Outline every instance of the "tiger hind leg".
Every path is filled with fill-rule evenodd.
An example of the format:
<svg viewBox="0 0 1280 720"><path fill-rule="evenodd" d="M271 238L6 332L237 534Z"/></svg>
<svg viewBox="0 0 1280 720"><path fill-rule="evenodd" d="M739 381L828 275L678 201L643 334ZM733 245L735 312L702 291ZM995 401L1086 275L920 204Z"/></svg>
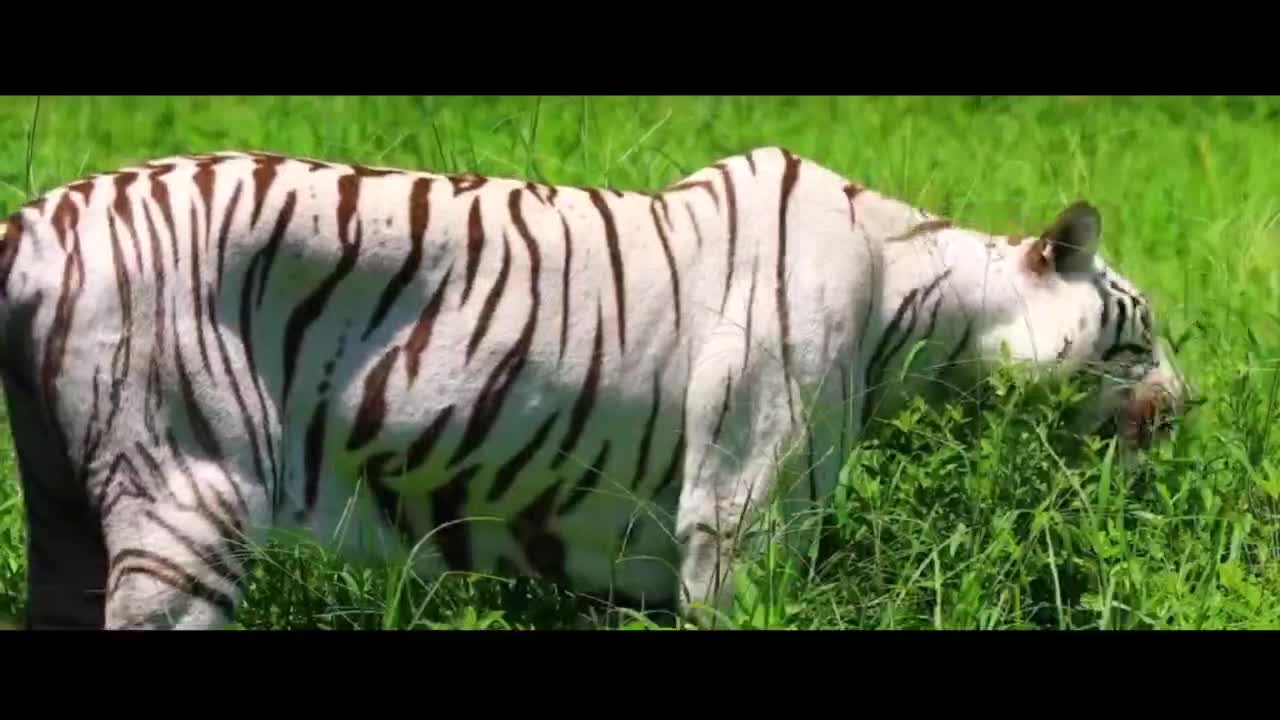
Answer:
<svg viewBox="0 0 1280 720"><path fill-rule="evenodd" d="M232 621L244 594L247 577L248 549L256 540L245 531L253 517L243 487L216 464L192 458L178 458L171 472L162 473L156 465L150 465L156 477L143 492L115 495L115 502L104 511L103 523L109 560L104 625L109 629L218 629Z"/></svg>
<svg viewBox="0 0 1280 720"><path fill-rule="evenodd" d="M100 525L83 486L77 482L76 474L44 422L45 416L30 387L6 370L4 382L7 414L16 453L27 526L27 590L25 626L29 629L98 629L103 625L106 554Z"/></svg>

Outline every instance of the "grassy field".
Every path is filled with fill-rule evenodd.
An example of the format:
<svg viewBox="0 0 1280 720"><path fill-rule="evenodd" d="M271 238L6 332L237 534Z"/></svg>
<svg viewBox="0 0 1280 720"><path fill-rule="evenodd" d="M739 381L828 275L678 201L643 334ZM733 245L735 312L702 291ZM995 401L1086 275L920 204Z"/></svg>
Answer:
<svg viewBox="0 0 1280 720"><path fill-rule="evenodd" d="M287 98L44 98L26 175L32 99L0 99L0 210L7 213L26 199L29 179L37 191L116 165L165 154L231 148L261 149L377 164L528 176L554 182L655 189L700 165L758 144L781 144L883 191L992 232L1034 231L1077 196L1089 198L1104 214L1106 255L1150 294L1172 335L1197 325L1179 360L1207 401L1193 421L1134 474L1120 471L1103 447L1089 447L1074 463L1063 462L1048 439L1056 416L1009 388L970 438L948 413L908 412L880 442L849 458L846 480L830 507L841 543L837 555L809 577L784 576L767 553L743 565L736 626L757 628L1280 628L1280 444L1269 432L1280 411L1280 228L1280 100L1241 98ZM456 578L422 587L395 571L352 568L313 548L263 551L239 626L249 628L539 628L601 626L607 622L581 603L539 583ZM22 505L6 426L0 445L0 617L21 617L24 592ZM641 620L623 620L621 627L647 627Z"/></svg>

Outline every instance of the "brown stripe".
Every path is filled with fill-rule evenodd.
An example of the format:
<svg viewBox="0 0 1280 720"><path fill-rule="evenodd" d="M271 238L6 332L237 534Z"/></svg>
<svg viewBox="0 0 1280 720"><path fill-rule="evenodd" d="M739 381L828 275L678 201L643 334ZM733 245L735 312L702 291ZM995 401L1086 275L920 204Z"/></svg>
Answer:
<svg viewBox="0 0 1280 720"><path fill-rule="evenodd" d="M123 251L120 245L114 217L108 212L108 227L112 250L112 260L115 271L120 308L121 332L112 356L111 369L112 378L111 407L106 424L110 427L119 408L121 398L120 389L127 379L130 368L133 324L132 319L132 292Z"/></svg>
<svg viewBox="0 0 1280 720"><path fill-rule="evenodd" d="M572 252L573 248L570 228L565 218L561 214L565 253L562 275L562 284L561 299L562 303L561 314L560 347L558 359L558 363L562 362L567 344L568 327L570 315L570 273L572 262Z"/></svg>
<svg viewBox="0 0 1280 720"><path fill-rule="evenodd" d="M193 436L199 447L208 457L219 460L224 457L212 424L201 408L194 391L181 349L175 344L175 352L180 390L186 413Z"/></svg>
<svg viewBox="0 0 1280 720"><path fill-rule="evenodd" d="M8 289L7 284L19 251L23 234L23 224L20 212L10 215L6 222L3 242L0 246L0 296L8 297Z"/></svg>
<svg viewBox="0 0 1280 720"><path fill-rule="evenodd" d="M465 281L460 304L464 306L470 294L485 241L480 205L480 199L477 195L473 200L470 210L468 220L467 259Z"/></svg>
<svg viewBox="0 0 1280 720"><path fill-rule="evenodd" d="M143 416L144 426L153 445L159 445L160 441L159 433L156 424L156 415L160 412L162 400L160 392L159 360L157 354L151 354L149 361L149 365L144 388L143 408L144 412Z"/></svg>
<svg viewBox="0 0 1280 720"><path fill-rule="evenodd" d="M83 204L87 207L90 205L92 193L95 187L95 183L93 179L87 179L70 185L66 188L70 192L76 192L82 196Z"/></svg>
<svg viewBox="0 0 1280 720"><path fill-rule="evenodd" d="M151 271L156 283L156 290L153 294L155 301L155 323L156 331L154 340L156 352L163 358L165 346L165 324L164 301L166 296L165 289L166 280L163 259L163 252L149 205L143 203L142 207L147 226L147 233L151 244L152 264Z"/></svg>
<svg viewBox="0 0 1280 720"><path fill-rule="evenodd" d="M603 356L603 329L602 312L597 302L597 322L590 362L583 383L572 411L568 430L560 446L558 453L549 466L553 469L559 468L576 448L594 405L600 381Z"/></svg>
<svg viewBox="0 0 1280 720"><path fill-rule="evenodd" d="M750 151L746 154L745 158L749 166L751 173L754 175L758 172L754 160L753 155L754 151Z"/></svg>
<svg viewBox="0 0 1280 720"><path fill-rule="evenodd" d="M798 158L784 150L785 165L782 181L779 215L779 227L778 250L776 270L776 303L778 310L781 339L782 361L790 414L793 422L795 418L792 400L791 375L791 349L789 333L790 318L789 313L788 293L786 285L787 214L790 196L798 179L800 162Z"/></svg>
<svg viewBox="0 0 1280 720"><path fill-rule="evenodd" d="M486 298L481 310L476 326L468 343L465 358L468 363L487 331L498 302L504 292L507 279L509 275L511 254L509 241L504 230L503 237L503 249L502 262L497 279Z"/></svg>
<svg viewBox="0 0 1280 720"><path fill-rule="evenodd" d="M433 521L436 528L434 535L448 568L453 571L469 571L472 564L469 533L462 516L467 500L469 483L480 469L481 465L472 465L456 474L448 483L432 492L430 496L431 500Z"/></svg>
<svg viewBox="0 0 1280 720"><path fill-rule="evenodd" d="M193 181L201 196L205 209L205 249L208 250L208 241L212 235L212 209L215 178L215 173L212 166L217 161L210 159L206 159L196 163L196 170L193 174Z"/></svg>
<svg viewBox="0 0 1280 720"><path fill-rule="evenodd" d="M732 377L727 373L724 397L722 403L716 422L713 428L710 444L714 446L718 441L723 428L723 423L730 407L730 401L732 394Z"/></svg>
<svg viewBox="0 0 1280 720"><path fill-rule="evenodd" d="M225 256L228 238L235 211L237 209L244 181L238 181L234 189L223 218L218 242L217 280L217 288L221 290L223 280L225 263Z"/></svg>
<svg viewBox="0 0 1280 720"><path fill-rule="evenodd" d="M144 272L140 245L133 217L132 204L127 192L128 187L137 180L137 174L132 172L125 172L115 175L113 191L114 196L113 207L115 211L121 218L130 235L136 261L137 270L140 274Z"/></svg>
<svg viewBox="0 0 1280 720"><path fill-rule="evenodd" d="M195 332L201 358L206 371L211 374L212 370L208 355L205 338L203 308L203 285L200 266L200 252L198 246L197 218L196 209L194 204L190 206L191 218L191 227L189 232L191 269L191 292L194 305L196 324Z"/></svg>
<svg viewBox="0 0 1280 720"><path fill-rule="evenodd" d="M940 283L951 274L952 270L948 269L939 275L927 286L923 290L913 304L912 309L912 316L906 329L892 349L891 349L880 358L881 362L886 364L892 358L898 354L913 335L918 319L919 309L935 291ZM937 307L935 305L935 314Z"/></svg>
<svg viewBox="0 0 1280 720"><path fill-rule="evenodd" d="M257 424L253 420L249 412L228 352L221 330L221 326L216 317L216 305L214 299L214 292L210 290L207 304L210 322L222 362L223 368L230 383L233 396L240 414L245 433L249 438L254 469L257 479L263 487L268 486L261 457L261 449L257 435Z"/></svg>
<svg viewBox="0 0 1280 720"><path fill-rule="evenodd" d="M651 203L651 215L657 232L661 242L668 266L670 279L672 287L675 331L678 337L681 327L681 298L678 273L667 235L659 219L656 204Z"/></svg>
<svg viewBox="0 0 1280 720"><path fill-rule="evenodd" d="M94 463L96 459L96 454L103 436L103 432L99 420L99 408L101 367L95 364L90 397L92 398L88 420L85 426L81 442L82 447L80 465L78 473L78 477L88 477L89 469Z"/></svg>
<svg viewBox="0 0 1280 720"><path fill-rule="evenodd" d="M711 197L718 213L720 210L720 199L713 186L709 181L703 180L697 181L688 181L679 183L668 188L667 192L678 192L695 188L699 188L706 191Z"/></svg>
<svg viewBox="0 0 1280 720"><path fill-rule="evenodd" d="M854 201L857 195L862 192L863 188L856 184L851 183L846 185L843 190L848 200L851 224L856 226L857 221L856 210L854 205Z"/></svg>
<svg viewBox="0 0 1280 720"><path fill-rule="evenodd" d="M747 312L745 327L745 337L742 370L745 375L747 371L751 347L753 340L753 324L754 306L759 270L759 255L755 253L753 257L751 282L749 289Z"/></svg>
<svg viewBox="0 0 1280 720"><path fill-rule="evenodd" d="M57 401L56 381L61 372L65 354L67 340L74 317L75 305L80 296L84 279L84 271L78 240L66 256L61 284L61 291L55 309L52 324L46 337L41 370L41 386L46 405L52 416L50 424L61 443L60 447L66 448L67 439L63 434L63 430L58 418L60 405ZM73 205L72 216L62 222L73 229L78 219Z"/></svg>
<svg viewBox="0 0 1280 720"><path fill-rule="evenodd" d="M510 488L520 473L536 455L545 442L553 426L559 415L559 410L551 414L539 427L526 445L520 449L517 453L499 468L495 475L493 484L487 494L486 500L491 503L499 500Z"/></svg>
<svg viewBox="0 0 1280 720"><path fill-rule="evenodd" d="M259 253L264 259L264 264L259 276L259 285L256 305L260 308L264 300L265 291L269 276L279 249L292 218L297 202L297 195L295 190L290 190L286 195L285 200L277 217L277 221L265 246Z"/></svg>
<svg viewBox="0 0 1280 720"><path fill-rule="evenodd" d="M414 380L418 373L422 355L428 346L431 338L435 320L439 313L443 302L444 291L447 287L452 270L452 264L447 270L429 301L421 312L415 324L405 345L407 370L410 381Z"/></svg>
<svg viewBox="0 0 1280 720"><path fill-rule="evenodd" d="M702 247L702 237L699 226L691 206L686 202L684 205L695 233L696 245L699 249Z"/></svg>
<svg viewBox="0 0 1280 720"><path fill-rule="evenodd" d="M250 228L256 226L262 209L265 197L277 175L277 168L285 162L284 158L278 156L260 155L254 158L255 167L251 175L254 185L254 203L250 221Z"/></svg>
<svg viewBox="0 0 1280 720"><path fill-rule="evenodd" d="M646 421L642 435L638 453L637 463L631 484L631 489L636 491L647 472L647 465L654 431L659 411L661 395L660 380L660 372L655 372L653 376L651 410Z"/></svg>
<svg viewBox="0 0 1280 720"><path fill-rule="evenodd" d="M293 215L296 199L296 192L288 191L275 226L266 246L253 256L242 278L240 316L240 336L248 369L248 376L252 380L264 427L270 422L260 375L256 365L252 324L251 298L256 269L262 268L258 273L262 278L260 287L265 288L267 268ZM283 484L280 480L274 449L273 432L264 431L273 482L272 516L278 511L282 500ZM260 264L266 257L266 265Z"/></svg>
<svg viewBox="0 0 1280 720"><path fill-rule="evenodd" d="M363 396L347 446L347 451L357 451L373 439L381 429L387 411L386 389L390 373L401 351L401 346L394 346L378 361L365 378Z"/></svg>
<svg viewBox="0 0 1280 720"><path fill-rule="evenodd" d="M949 220L941 219L935 219L922 222L914 226L907 231L898 235L887 238L884 242L900 242L912 239L918 236L950 227L952 224Z"/></svg>
<svg viewBox="0 0 1280 720"><path fill-rule="evenodd" d="M328 399L324 399L315 408L306 430L304 441L304 462L305 484L304 494L306 511L310 512L315 506L317 499L326 428Z"/></svg>
<svg viewBox="0 0 1280 720"><path fill-rule="evenodd" d="M167 184L160 178L174 170L176 166L172 164L156 165L155 169L147 176L150 182L152 199L160 208L170 235L173 264L175 271L178 266L180 253L178 236L174 219L173 210L170 202Z"/></svg>
<svg viewBox="0 0 1280 720"><path fill-rule="evenodd" d="M864 391L863 426L869 420L871 412L871 396L875 391L878 375L880 371L879 367L883 360L881 356L888 357L885 353L886 347L897 331L908 309L912 307L916 296L919 292L920 288L913 288L904 297L897 308L889 324L881 335L866 366L864 381Z"/></svg>
<svg viewBox="0 0 1280 720"><path fill-rule="evenodd" d="M664 195L659 194L653 196L653 201L661 207L664 220L668 228L674 229L670 216L669 208Z"/></svg>
<svg viewBox="0 0 1280 720"><path fill-rule="evenodd" d="M50 221L54 228L61 248L65 250L67 246L67 236L76 229L79 221L79 209L71 199L70 193L63 193L59 201L55 206Z"/></svg>
<svg viewBox="0 0 1280 720"><path fill-rule="evenodd" d="M735 266L737 235L737 215L735 191L730 172L722 163L715 166L723 177L728 217L727 264L727 273L725 281L725 287L720 312L724 312L731 287Z"/></svg>
<svg viewBox="0 0 1280 720"><path fill-rule="evenodd" d="M528 318L515 344L496 365L486 380L474 404L474 410L464 430L463 437L448 465L452 467L474 451L484 440L496 422L507 394L526 364L540 309L540 276L541 258L537 245L527 233L521 233L526 245L530 263L529 270L531 303Z"/></svg>
<svg viewBox="0 0 1280 720"><path fill-rule="evenodd" d="M593 204L600 214L605 226L605 232L613 275L617 313L617 319L620 347L625 352L626 326L627 316L625 306L625 283L622 258L618 242L618 234L612 213L600 192L595 189L588 189L588 194Z"/></svg>
<svg viewBox="0 0 1280 720"><path fill-rule="evenodd" d="M414 180L410 193L409 204L410 235L411 243L410 251L398 272L390 281L379 301L361 338L364 342L384 320L391 306L403 291L412 281L420 266L423 253L424 236L430 220L429 192L432 179L421 177Z"/></svg>
<svg viewBox="0 0 1280 720"><path fill-rule="evenodd" d="M47 196L41 196L43 197L36 198L21 206L22 209L28 209L32 210L39 216L43 217L44 207L47 200Z"/></svg>
<svg viewBox="0 0 1280 720"><path fill-rule="evenodd" d="M363 238L361 221L357 218L354 239L349 239L348 225L355 213L360 180L354 175L344 175L338 179L339 200L337 210L339 239L341 246L341 256L334 271L292 313L286 326L284 342L284 382L282 402L287 402L294 378L300 350L306 331L320 316L336 288L355 267Z"/></svg>

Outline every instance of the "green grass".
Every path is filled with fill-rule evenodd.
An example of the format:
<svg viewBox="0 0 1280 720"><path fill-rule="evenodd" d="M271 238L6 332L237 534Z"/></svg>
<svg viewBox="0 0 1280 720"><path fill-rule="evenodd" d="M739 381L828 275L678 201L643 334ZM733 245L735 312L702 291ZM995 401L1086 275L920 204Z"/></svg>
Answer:
<svg viewBox="0 0 1280 720"><path fill-rule="evenodd" d="M1084 195L1104 212L1105 254L1154 298L1161 320L1176 335L1197 322L1201 330L1179 359L1207 401L1190 425L1137 472L1122 472L1102 445L1086 447L1078 458L1060 455L1052 406L1026 400L1016 385L1000 384L975 433L949 412L909 410L881 441L853 455L830 511L839 541L835 557L809 577L785 576L766 553L744 564L736 626L787 628L1280 628L1280 444L1269 433L1280 412L1280 240L1275 223L1280 209L1280 100L1242 98L44 98L40 107L29 179L39 191L85 174L158 155L229 148L265 149L377 164L527 176L552 182L652 189L719 157L762 144L780 144L888 193L992 232L1036 231L1069 201ZM240 626L254 628L496 627L501 628L600 626L608 620L542 583L456 578L424 585L388 570L359 569L306 546L267 549L257 565ZM6 429L0 442L0 618L23 613L23 528L15 465ZM27 197L27 136L34 103L28 99L0 99L0 211L10 211Z"/></svg>

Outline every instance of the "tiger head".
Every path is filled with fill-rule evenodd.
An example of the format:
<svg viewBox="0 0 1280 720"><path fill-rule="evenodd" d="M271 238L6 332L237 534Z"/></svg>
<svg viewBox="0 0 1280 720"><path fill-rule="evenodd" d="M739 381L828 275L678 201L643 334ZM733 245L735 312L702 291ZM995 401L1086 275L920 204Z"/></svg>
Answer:
<svg viewBox="0 0 1280 720"><path fill-rule="evenodd" d="M1064 209L1042 234L1027 238L1013 239L1002 249L1005 282L986 285L995 296L988 296L984 312L988 320L975 339L979 356L990 358L1001 354L1049 370L1052 377L1081 379L1092 391L1075 420L1075 431L1118 437L1131 449L1145 449L1168 432L1195 402L1191 388L1175 364L1173 346L1160 335L1147 298L1136 286L1109 266L1099 253L1102 223L1098 210L1080 201Z"/></svg>

